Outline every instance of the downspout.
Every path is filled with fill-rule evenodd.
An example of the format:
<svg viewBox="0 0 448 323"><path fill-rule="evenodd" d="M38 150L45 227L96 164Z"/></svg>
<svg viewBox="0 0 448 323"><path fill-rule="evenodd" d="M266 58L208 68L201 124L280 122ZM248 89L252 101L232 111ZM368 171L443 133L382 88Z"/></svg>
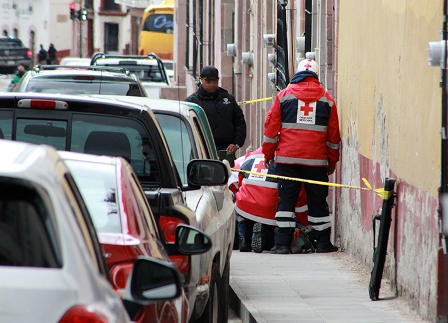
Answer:
<svg viewBox="0 0 448 323"><path fill-rule="evenodd" d="M442 135L441 142L441 186L439 194L439 201L448 194L448 170L447 172L448 163L447 159L448 145L447 131L448 127L447 96L448 95L446 61L448 26L447 27L448 5L448 0L444 1L442 34L443 44L443 52L441 65L442 75L441 85L442 91L442 114L441 131ZM438 254L437 279L438 277L437 290L437 322L448 322L448 279L447 275L448 269L447 240L446 236L442 233L439 234L441 246L439 246ZM438 219L441 226L443 225L442 214L438 213ZM448 210L441 210L446 214ZM439 213L441 208L439 206Z"/></svg>

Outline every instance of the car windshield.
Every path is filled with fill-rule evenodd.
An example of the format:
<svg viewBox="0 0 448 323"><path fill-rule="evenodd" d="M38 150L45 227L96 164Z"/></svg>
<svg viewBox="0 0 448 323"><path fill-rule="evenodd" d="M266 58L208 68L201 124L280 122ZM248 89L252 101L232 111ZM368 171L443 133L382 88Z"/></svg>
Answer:
<svg viewBox="0 0 448 323"><path fill-rule="evenodd" d="M93 221L96 230L100 233L121 233L121 226L119 210L116 198L116 192L117 190L115 178L115 169L113 165L109 165L71 160L64 160L70 170L86 204Z"/></svg>
<svg viewBox="0 0 448 323"><path fill-rule="evenodd" d="M165 81L158 65L140 64L129 64L125 61L121 61L113 64L104 60L103 62L99 61L95 64L100 66L121 67L126 68L131 73L135 74L138 79L143 82L160 82L165 83Z"/></svg>
<svg viewBox="0 0 448 323"><path fill-rule="evenodd" d="M98 78L87 76L79 76L77 77L73 77L69 79L58 79L42 78L38 77L30 79L26 87L25 91L28 92L53 93L74 94L94 94L111 95L134 96L145 96L140 90L137 84L132 84L128 82L119 82L118 80L112 81L104 81Z"/></svg>
<svg viewBox="0 0 448 323"><path fill-rule="evenodd" d="M195 152L192 145L194 141L187 129L187 127L183 120L175 116L163 114L156 114L156 117L162 129L167 141L171 153L180 176L182 180L183 184L187 184L186 168L190 161L195 158Z"/></svg>

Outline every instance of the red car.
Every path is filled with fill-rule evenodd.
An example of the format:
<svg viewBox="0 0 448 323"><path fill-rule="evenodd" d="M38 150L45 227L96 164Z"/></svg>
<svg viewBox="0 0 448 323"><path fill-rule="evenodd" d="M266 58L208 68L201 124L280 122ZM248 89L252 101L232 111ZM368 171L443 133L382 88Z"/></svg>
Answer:
<svg viewBox="0 0 448 323"><path fill-rule="evenodd" d="M165 248L164 238L159 232L159 228L138 179L129 163L121 157L115 157L97 156L71 152L59 151L60 155L64 160L71 172L91 215L95 227L101 244L104 250L111 282L115 290L119 295L124 296L125 286L133 267L134 261L141 256L150 256L170 263L171 261ZM131 317L135 322L171 323L188 322L188 300L183 290L181 296L174 299L153 302L137 307ZM195 235L188 251L182 250L178 253L189 254L197 254L207 251L211 246L210 239L204 234L199 231L195 231Z"/></svg>

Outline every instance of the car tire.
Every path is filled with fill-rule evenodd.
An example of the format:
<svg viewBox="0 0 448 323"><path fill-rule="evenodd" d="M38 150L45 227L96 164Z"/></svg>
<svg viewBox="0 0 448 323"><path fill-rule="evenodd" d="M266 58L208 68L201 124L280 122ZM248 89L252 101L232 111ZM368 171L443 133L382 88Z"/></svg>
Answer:
<svg viewBox="0 0 448 323"><path fill-rule="evenodd" d="M220 302L218 301L220 285L220 278L218 265L215 263L213 263L212 267L210 284L209 297L203 313L201 317L195 321L198 323L214 323L218 322L219 317L222 317L222 312L220 316L220 312L222 311L222 306L220 306Z"/></svg>
<svg viewBox="0 0 448 323"><path fill-rule="evenodd" d="M228 321L229 298L229 292L230 288L229 284L230 280L230 261L231 260L227 259L220 282L220 291L219 296L220 312L221 316L219 318L219 322L223 323L227 323Z"/></svg>

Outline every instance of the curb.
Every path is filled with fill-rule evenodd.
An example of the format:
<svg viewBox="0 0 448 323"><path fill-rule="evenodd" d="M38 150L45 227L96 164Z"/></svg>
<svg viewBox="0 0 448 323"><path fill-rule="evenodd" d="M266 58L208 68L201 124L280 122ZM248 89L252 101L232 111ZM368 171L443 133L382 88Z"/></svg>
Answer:
<svg viewBox="0 0 448 323"><path fill-rule="evenodd" d="M241 320L242 323L257 323L257 322L250 312L243 303L230 285L229 292L229 305L231 309L232 309Z"/></svg>

